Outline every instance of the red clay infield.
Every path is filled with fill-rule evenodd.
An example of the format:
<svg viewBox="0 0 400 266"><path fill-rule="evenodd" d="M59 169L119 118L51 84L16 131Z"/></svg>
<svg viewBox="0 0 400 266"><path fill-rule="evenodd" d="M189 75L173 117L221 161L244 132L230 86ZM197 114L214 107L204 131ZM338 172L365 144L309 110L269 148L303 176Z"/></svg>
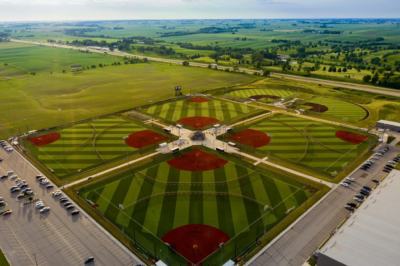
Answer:
<svg viewBox="0 0 400 266"><path fill-rule="evenodd" d="M56 132L51 132L53 133L50 133L38 136L33 137L29 137L28 140L36 146L44 146L52 143L56 141L61 137L60 133Z"/></svg>
<svg viewBox="0 0 400 266"><path fill-rule="evenodd" d="M345 141L349 142L353 144L359 144L368 140L368 136L357 134L352 132L344 131L337 131L335 136Z"/></svg>
<svg viewBox="0 0 400 266"><path fill-rule="evenodd" d="M193 264L198 264L205 258L213 252L218 249L221 243L224 243L229 240L229 236L222 231L218 229L211 226L200 224L190 224L183 226L179 227L168 232L162 238L163 241L167 243L175 250L182 255Z"/></svg>
<svg viewBox="0 0 400 266"><path fill-rule="evenodd" d="M130 146L136 148L141 148L158 143L167 139L166 137L156 132L149 130L142 130L144 131L139 131L131 133L125 140L125 143Z"/></svg>
<svg viewBox="0 0 400 266"><path fill-rule="evenodd" d="M209 100L208 98L200 96L193 96L195 97L191 97L189 100L192 102L199 103L208 102Z"/></svg>
<svg viewBox="0 0 400 266"><path fill-rule="evenodd" d="M251 146L255 148L258 148L269 144L271 139L268 135L263 132L257 130L251 129L246 129L234 134L230 137L230 140L246 145Z"/></svg>
<svg viewBox="0 0 400 266"><path fill-rule="evenodd" d="M199 149L194 149L191 151L183 154L168 161L168 164L173 167L180 170L191 171L203 171L212 170L223 167L228 161L225 160L213 154L205 152Z"/></svg>
<svg viewBox="0 0 400 266"><path fill-rule="evenodd" d="M188 126L195 129L201 129L215 124L219 122L220 121L216 119L211 117L193 116L195 117L184 117L177 121L180 124Z"/></svg>

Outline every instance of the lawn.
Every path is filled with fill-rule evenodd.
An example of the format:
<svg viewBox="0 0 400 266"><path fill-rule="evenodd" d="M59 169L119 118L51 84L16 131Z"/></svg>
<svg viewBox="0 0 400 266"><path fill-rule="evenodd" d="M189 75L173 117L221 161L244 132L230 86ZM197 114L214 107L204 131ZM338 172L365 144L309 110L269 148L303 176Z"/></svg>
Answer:
<svg viewBox="0 0 400 266"><path fill-rule="evenodd" d="M47 128L122 110L128 109L155 101L174 97L174 87L182 84L184 93L194 92L231 86L251 82L256 77L240 74L236 74L191 67L187 67L158 63L145 63L129 65L99 67L76 74L70 72L64 73L58 71L72 64L90 64L104 62L108 57L112 62L120 58L109 57L67 50L41 47L25 47L15 43L17 47L12 54L7 55L8 60L0 59L0 88L0 113L7 114L0 117L0 138L2 138L36 129ZM36 58L32 62L22 65L22 58ZM24 74L35 70L37 75ZM9 50L12 44L8 43L4 50ZM4 68L4 63L10 64ZM0 52L1 59L4 52Z"/></svg>
<svg viewBox="0 0 400 266"><path fill-rule="evenodd" d="M251 147L248 141L244 148L251 152L265 156L269 156L271 160L276 159L280 161L289 162L291 167L298 168L303 171L310 170L322 178L333 180L340 173L346 169L351 168L355 160L368 151L376 142L375 138L365 133L353 131L322 123L291 116L283 115L277 115L264 119L246 127L253 130L260 131L268 135L269 140L257 147ZM369 138L366 140L361 137L360 143L353 143L350 141L346 141L336 136L338 131L347 131ZM236 137L235 141L246 143L246 141ZM240 132L244 128L237 128L233 134ZM235 135L230 135L226 138L231 138Z"/></svg>
<svg viewBox="0 0 400 266"><path fill-rule="evenodd" d="M171 250L166 247L161 239L173 229L192 224L201 224L214 227L228 235L230 240L224 245L224 249L207 260L203 265L211 265L220 264L223 260L235 257L243 252L260 237L280 223L283 219L318 191L314 186L305 184L301 181L268 169L261 170L236 159L201 148L193 148L179 154L160 157L153 162L88 185L79 190L79 195L87 202L95 207L97 213L116 226L133 241L149 256L159 258L171 265L185 265L181 257L171 254ZM223 163L210 169L196 170L184 168L189 164L205 167L202 163L191 162L184 164L175 164L183 157L199 151L218 158ZM194 161L199 160L197 154Z"/></svg>
<svg viewBox="0 0 400 266"><path fill-rule="evenodd" d="M2 251L0 249L0 266L9 266L9 264Z"/></svg>
<svg viewBox="0 0 400 266"><path fill-rule="evenodd" d="M89 169L133 154L137 156L150 151L148 149L168 138L164 136L143 146L140 145L132 146L127 137L132 133L148 130L145 126L136 122L117 115L98 118L75 124L71 126L63 127L35 133L23 139L23 145L30 155L37 161L44 165L48 170L61 179L84 172ZM139 138L138 140L145 144L143 139ZM60 134L51 139L54 134Z"/></svg>
<svg viewBox="0 0 400 266"><path fill-rule="evenodd" d="M252 115L260 111L253 107L251 107L241 104L223 100L219 100L211 98L203 98L206 100L199 102L193 101L191 97L186 97L179 100L159 103L141 108L140 110L148 114L162 119L170 123L179 123L191 127L189 123L185 123L185 118L192 118L201 117L214 119L206 127L216 123L228 123L239 120L245 117ZM202 127L196 128L201 129Z"/></svg>

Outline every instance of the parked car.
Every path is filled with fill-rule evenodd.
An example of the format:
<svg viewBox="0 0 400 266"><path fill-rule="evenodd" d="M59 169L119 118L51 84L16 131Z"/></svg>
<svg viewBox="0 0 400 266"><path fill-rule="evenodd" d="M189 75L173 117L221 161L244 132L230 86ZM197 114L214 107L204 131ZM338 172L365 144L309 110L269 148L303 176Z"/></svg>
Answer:
<svg viewBox="0 0 400 266"><path fill-rule="evenodd" d="M42 208L39 212L42 214L47 213L50 211L50 207L46 207Z"/></svg>
<svg viewBox="0 0 400 266"><path fill-rule="evenodd" d="M71 215L74 216L79 215L80 211L79 213L79 210L75 210L71 212Z"/></svg>

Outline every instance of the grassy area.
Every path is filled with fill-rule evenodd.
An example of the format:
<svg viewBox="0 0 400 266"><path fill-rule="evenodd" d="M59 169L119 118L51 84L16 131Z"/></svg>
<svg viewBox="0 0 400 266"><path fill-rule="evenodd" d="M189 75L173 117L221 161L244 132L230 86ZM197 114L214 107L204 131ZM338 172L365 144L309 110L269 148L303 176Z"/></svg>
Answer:
<svg viewBox="0 0 400 266"><path fill-rule="evenodd" d="M165 261L173 264L184 263L177 256L173 256L163 244L160 238L171 229L188 224L206 224L216 227L228 234L231 239L222 250L209 259L204 265L212 265L219 264L223 259L235 257L244 252L265 232L272 230L284 219L301 206L301 212L305 211L304 204L319 191L313 184L309 184L266 168L261 170L234 158L216 155L228 161L223 167L213 170L198 172L179 170L167 162L175 157L172 155L164 156L151 163L90 184L80 189L79 194L84 200L96 207L96 214L101 216L114 225L129 238L137 243L149 256L161 258Z"/></svg>
<svg viewBox="0 0 400 266"><path fill-rule="evenodd" d="M22 59L31 54L41 62L35 63L27 63L26 69L13 76L0 75L0 112L8 115L0 117L0 134L1 138L35 129L47 128L100 115L128 109L154 101L174 97L174 86L182 85L185 93L236 85L253 81L255 77L239 74L234 74L212 70L157 63L146 63L130 65L112 66L87 70L78 74L57 72L49 73L53 70L62 69L71 63L78 64L91 64L95 62L105 62L104 55L96 55L60 49L36 47L28 49L22 48L9 57L15 60L7 59L9 69L14 64L18 69ZM37 75L22 74L35 70ZM54 62L54 65L50 65L45 62ZM2 67L5 61L0 60ZM110 57L112 61L117 59ZM76 58L71 60L67 58Z"/></svg>
<svg viewBox="0 0 400 266"><path fill-rule="evenodd" d="M295 117L283 115L276 115L272 117L264 119L245 127L264 132L271 138L270 143L264 146L257 148L244 147L250 152L277 159L289 162L297 167L311 169L316 172L322 177L333 179L341 172L352 165L353 161L357 159L362 154L369 150L376 142L375 138L371 136L368 141L356 145L345 141L339 138L335 135L338 130L348 130L322 123ZM236 131L242 130L238 128Z"/></svg>
<svg viewBox="0 0 400 266"><path fill-rule="evenodd" d="M8 266L10 265L7 260L2 251L0 249L0 266Z"/></svg>

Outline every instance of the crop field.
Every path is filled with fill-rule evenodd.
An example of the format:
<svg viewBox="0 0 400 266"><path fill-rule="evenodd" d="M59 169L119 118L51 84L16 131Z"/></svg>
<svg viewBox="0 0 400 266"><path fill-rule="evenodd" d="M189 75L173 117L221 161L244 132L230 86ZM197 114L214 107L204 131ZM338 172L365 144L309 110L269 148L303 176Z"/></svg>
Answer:
<svg viewBox="0 0 400 266"><path fill-rule="evenodd" d="M364 153L375 144L375 139L363 133L354 132L327 124L285 115L277 115L264 119L249 126L247 128L264 133L268 136L268 141L261 145L252 145L252 151L280 159L289 162L294 166L311 169L330 179L334 178L342 171L351 165L360 155ZM237 142L246 144L248 147L251 142L244 137L240 138L244 134L240 134L241 129L236 129L234 134L239 134L238 136L232 135L227 137Z"/></svg>
<svg viewBox="0 0 400 266"><path fill-rule="evenodd" d="M368 114L367 110L359 105L337 99L325 97L314 97L311 99L305 101L308 103L313 103L324 106L328 109L323 112L317 112L309 111L309 112L320 115L325 116L330 116L335 118L341 120L349 122L355 122L360 121L367 118ZM307 110L307 108L304 108L304 105L301 105L301 107Z"/></svg>
<svg viewBox="0 0 400 266"><path fill-rule="evenodd" d="M184 93L199 91L237 85L250 82L257 78L250 76L198 68L156 63L144 63L129 65L110 66L109 63L121 59L115 57L86 53L64 49L58 49L24 45L12 43L0 43L0 113L8 113L0 118L0 139L31 130L52 127L97 116L128 109L154 101L171 98L175 95L173 90L176 85L182 85ZM70 72L70 64L92 65L100 63L109 65L105 67L98 67L75 74ZM63 69L67 69L66 73L62 73ZM35 71L35 75L28 74Z"/></svg>
<svg viewBox="0 0 400 266"><path fill-rule="evenodd" d="M143 137L137 135L137 132L147 132L145 127L131 120L115 115L96 119L81 123L65 128L58 128L45 132L39 132L27 137L24 141L24 145L35 158L38 161L43 164L52 172L61 179L81 172L112 160L136 153L142 152L146 147L151 147L167 138L162 135L153 135L154 142L142 139ZM138 144L131 138L137 138Z"/></svg>
<svg viewBox="0 0 400 266"><path fill-rule="evenodd" d="M152 105L140 110L154 117L158 117L171 123L180 123L191 128L200 129L220 122L223 123L228 123L259 112L257 109L245 105L222 100L212 99L201 97L189 97L175 101L171 101L159 104ZM196 122L200 120L198 125Z"/></svg>
<svg viewBox="0 0 400 266"><path fill-rule="evenodd" d="M261 170L236 159L201 148L192 148L181 153L156 159L157 161L86 186L79 191L80 196L93 206L96 211L117 227L151 256L160 258L170 265L185 265L184 259L171 255L171 250L162 243L166 242L189 261L197 263L201 261L218 248L218 242L214 250L203 250L215 245L215 238L223 235L224 248L206 260L203 265L216 265L241 253L260 236L267 232L319 190L303 183L269 170ZM206 232L217 232L208 239L199 232L199 224L207 226ZM200 237L195 238L199 241L192 244L190 226L195 227ZM188 230L186 237L178 234L181 229Z"/></svg>

